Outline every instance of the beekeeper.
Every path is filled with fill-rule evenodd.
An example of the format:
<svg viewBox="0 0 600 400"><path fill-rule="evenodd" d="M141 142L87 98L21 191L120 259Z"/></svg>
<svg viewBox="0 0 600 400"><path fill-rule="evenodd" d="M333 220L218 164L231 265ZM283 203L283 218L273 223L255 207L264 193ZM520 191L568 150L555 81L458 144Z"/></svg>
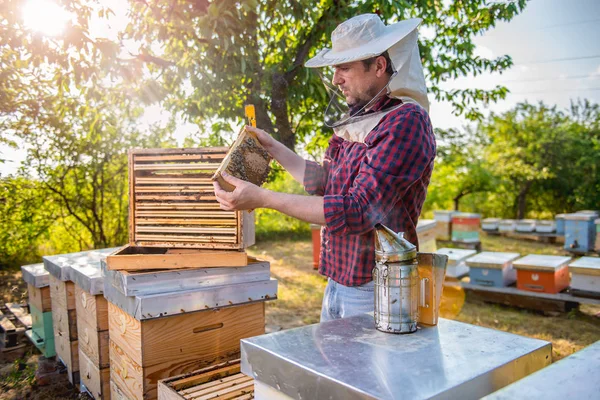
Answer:
<svg viewBox="0 0 600 400"><path fill-rule="evenodd" d="M215 195L224 210L270 208L307 222L322 225L319 272L328 278L321 311L321 322L373 311L374 305L372 273L375 263L373 227L380 222L397 232L402 231L410 242L417 245L416 225L424 202L434 163L436 143L428 112L429 107L424 76L417 43L417 28L422 19L405 20L386 26L376 14L362 14L341 23L332 33L332 48L322 50L304 65L310 68L320 68L324 77L330 72L333 89L331 99L325 113L325 123L334 130L322 164L305 160L262 130L249 127L257 136L264 147L306 190L311 196L274 192L227 175L223 177L237 188L232 192L226 192L215 182Z"/></svg>

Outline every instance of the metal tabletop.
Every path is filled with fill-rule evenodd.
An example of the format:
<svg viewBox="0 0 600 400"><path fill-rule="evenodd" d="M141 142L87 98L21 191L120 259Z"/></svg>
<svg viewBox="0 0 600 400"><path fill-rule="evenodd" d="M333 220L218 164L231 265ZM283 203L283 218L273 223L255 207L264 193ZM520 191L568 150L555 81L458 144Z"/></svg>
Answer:
<svg viewBox="0 0 600 400"><path fill-rule="evenodd" d="M600 398L600 344L600 340L593 344L549 366L512 384L497 392L485 397L486 400L517 399L535 399L554 400L575 399L579 400Z"/></svg>
<svg viewBox="0 0 600 400"><path fill-rule="evenodd" d="M543 341L445 319L441 319L436 327L422 328L413 334L399 335L380 332L375 329L372 315L365 314L358 317L346 318L241 340L242 371L259 382L295 399L366 399L479 398L495 391L530 373L546 366L551 362L551 343Z"/></svg>
<svg viewBox="0 0 600 400"><path fill-rule="evenodd" d="M37 263L39 264L34 264L22 266L21 268L23 280L27 283L37 288L41 288L49 286L49 274L44 267L44 263Z"/></svg>

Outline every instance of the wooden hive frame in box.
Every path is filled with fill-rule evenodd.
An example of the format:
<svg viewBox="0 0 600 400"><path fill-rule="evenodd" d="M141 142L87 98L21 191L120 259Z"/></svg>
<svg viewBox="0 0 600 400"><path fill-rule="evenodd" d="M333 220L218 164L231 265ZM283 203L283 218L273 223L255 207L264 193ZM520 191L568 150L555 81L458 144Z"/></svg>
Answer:
<svg viewBox="0 0 600 400"><path fill-rule="evenodd" d="M177 376L160 381L158 389L158 400L164 400L197 399L254 399L254 380L240 372L240 359L216 365L186 374Z"/></svg>
<svg viewBox="0 0 600 400"><path fill-rule="evenodd" d="M207 147L195 149L145 149L131 150L129 154L130 173L130 243L140 246L155 247L240 250L254 243L254 228L253 217L246 212L221 210L214 194L211 178L225 157L228 149L224 147Z"/></svg>

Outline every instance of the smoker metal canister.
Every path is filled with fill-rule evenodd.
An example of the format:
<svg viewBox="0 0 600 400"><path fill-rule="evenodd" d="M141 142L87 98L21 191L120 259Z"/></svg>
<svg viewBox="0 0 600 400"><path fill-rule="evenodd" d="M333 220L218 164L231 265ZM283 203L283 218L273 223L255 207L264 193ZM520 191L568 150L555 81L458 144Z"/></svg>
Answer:
<svg viewBox="0 0 600 400"><path fill-rule="evenodd" d="M394 233L391 229L379 224L375 228L375 242L376 264L373 272L375 299L375 309L374 314L376 329L384 332L395 333L409 333L417 331L419 297L419 279L416 247L403 238L403 233Z"/></svg>

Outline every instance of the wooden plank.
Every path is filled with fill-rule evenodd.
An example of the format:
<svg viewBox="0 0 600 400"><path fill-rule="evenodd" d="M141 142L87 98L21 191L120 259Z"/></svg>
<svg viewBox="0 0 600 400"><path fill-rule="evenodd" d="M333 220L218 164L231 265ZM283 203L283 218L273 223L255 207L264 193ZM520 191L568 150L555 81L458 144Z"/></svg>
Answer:
<svg viewBox="0 0 600 400"><path fill-rule="evenodd" d="M136 179L134 170L131 166L133 165L134 156L135 152L131 150L128 152L128 156L129 196L129 204L128 227L128 232L129 242L132 243L135 241L135 230L134 230L136 215L136 204L137 200L136 195L134 190L135 184L135 179Z"/></svg>
<svg viewBox="0 0 600 400"><path fill-rule="evenodd" d="M164 154L168 155L173 154L208 154L221 153L225 154L229 148L225 146L215 146L213 147L182 148L158 148L148 149L146 148L142 149L138 148L129 150L129 153L136 156L143 155L153 155Z"/></svg>
<svg viewBox="0 0 600 400"><path fill-rule="evenodd" d="M77 340L78 336L77 331L77 317L76 310L67 310L63 308L52 311L53 328L55 335L63 336L70 340Z"/></svg>
<svg viewBox="0 0 600 400"><path fill-rule="evenodd" d="M49 274L49 284L51 292L52 309L65 308L69 310L73 310L76 308L75 301L75 286L73 282L67 281L62 281Z"/></svg>
<svg viewBox="0 0 600 400"><path fill-rule="evenodd" d="M183 390L179 390L179 394L184 396L186 398L193 398L197 396L200 396L218 391L222 389L243 384L253 380L252 378L240 373L238 374L229 376L224 378L212 380L212 381Z"/></svg>
<svg viewBox="0 0 600 400"><path fill-rule="evenodd" d="M184 201L186 200L191 201L205 201L212 200L216 201L216 197L214 196L214 192L204 191L206 192L200 192L195 195L141 195L136 195L136 200L165 201L163 200Z"/></svg>
<svg viewBox="0 0 600 400"><path fill-rule="evenodd" d="M216 399L223 400L227 400L232 399L240 395L243 395L254 391L254 382L255 381L251 380L246 383L222 389L218 391L209 393L199 397L189 397L189 399L202 400Z"/></svg>
<svg viewBox="0 0 600 400"><path fill-rule="evenodd" d="M236 221L236 215L222 215L219 213L212 211L166 211L158 209L157 210L137 211L138 219L138 223L142 222L150 218L176 219L180 219L185 216L185 220L193 220L193 218L215 219L219 219Z"/></svg>
<svg viewBox="0 0 600 400"><path fill-rule="evenodd" d="M209 154L188 154L166 155L151 156L137 155L135 157L135 163L141 162L172 161L178 161L178 160L190 162L191 161L218 160L222 160L226 153L211 153Z"/></svg>
<svg viewBox="0 0 600 400"><path fill-rule="evenodd" d="M217 214L221 216L236 216L236 211L226 211L220 210L220 204L218 202L202 203L180 203L172 202L162 203L158 203L148 202L150 203L137 202L135 206L137 210L196 210L203 213L203 210L219 210Z"/></svg>
<svg viewBox="0 0 600 400"><path fill-rule="evenodd" d="M67 336L55 336L55 349L56 353L67 367L68 371L73 377L69 379L74 379L74 372L79 372L79 361L78 340L70 341Z"/></svg>
<svg viewBox="0 0 600 400"><path fill-rule="evenodd" d="M217 226L226 225L224 226L236 225L236 221L234 218L228 219L189 219L167 218L138 218L137 223L139 225L146 225L144 224L153 225L202 225Z"/></svg>
<svg viewBox="0 0 600 400"><path fill-rule="evenodd" d="M179 177L137 177L135 181L137 185L162 184L170 184L168 185L176 184L180 185L187 184L208 184L213 182L209 177L201 178Z"/></svg>
<svg viewBox="0 0 600 400"><path fill-rule="evenodd" d="M79 349L80 373L81 381L95 400L110 399L110 369L106 368L100 369L86 354L81 348Z"/></svg>
<svg viewBox="0 0 600 400"><path fill-rule="evenodd" d="M184 163L162 164L155 163L153 164L137 164L137 162L134 166L134 171L140 171L149 170L154 171L177 170L215 170L219 167L220 163L196 163L192 164Z"/></svg>
<svg viewBox="0 0 600 400"><path fill-rule="evenodd" d="M117 387L124 397L116 397L119 398L124 398L128 400L144 400L150 398L156 398L156 396L145 396L146 390L146 386L144 380L143 368L129 357L126 351L121 348L112 340L109 340L110 364L110 380ZM111 398L114 393L111 387Z"/></svg>
<svg viewBox="0 0 600 400"><path fill-rule="evenodd" d="M84 320L78 320L78 333L79 349L84 352L93 363L99 368L104 368L108 367L110 363L109 356L109 330L98 331Z"/></svg>
<svg viewBox="0 0 600 400"><path fill-rule="evenodd" d="M42 312L47 312L51 311L51 306L50 287L48 286L42 288L38 288L28 283L28 291L29 303L35 307Z"/></svg>
<svg viewBox="0 0 600 400"><path fill-rule="evenodd" d="M110 399L113 400L132 400L128 398L127 398L123 392L113 380L111 378L110 387ZM111 375L112 377L112 372Z"/></svg>
<svg viewBox="0 0 600 400"><path fill-rule="evenodd" d="M140 226L136 225L136 232L145 233L162 233L166 234L175 233L186 233L209 234L219 234L226 235L228 234L235 235L237 232L235 228L217 227L208 227L204 228L200 227L192 227L170 226Z"/></svg>
<svg viewBox="0 0 600 400"><path fill-rule="evenodd" d="M177 391L184 391L189 388L197 387L214 379L224 379L230 376L239 374L241 366L239 362L238 363L219 368L215 370L211 369L205 373L201 371L197 374L173 381L168 385Z"/></svg>
<svg viewBox="0 0 600 400"><path fill-rule="evenodd" d="M142 242L146 241L155 242L162 242L166 246L170 244L174 247L172 243L174 242L201 243L213 243L217 244L224 243L236 243L236 236L222 235L212 235L192 236L168 235L136 234L136 242Z"/></svg>
<svg viewBox="0 0 600 400"><path fill-rule="evenodd" d="M104 331L108 330L108 303L103 295L93 295L85 291L80 287L76 285L76 301L77 319L86 321L89 327L97 331Z"/></svg>
<svg viewBox="0 0 600 400"><path fill-rule="evenodd" d="M143 321L141 323L117 307L109 303L109 324L110 338L138 364L143 367L152 366L169 369L169 363L173 364L177 362L202 364L216 359L220 359L239 352L239 341L243 338L264 334L264 303L258 303L190 313ZM165 332L168 332L170 340L165 340Z"/></svg>
<svg viewBox="0 0 600 400"><path fill-rule="evenodd" d="M21 325L27 329L31 329L32 325L32 319L30 314L25 312L27 311L22 308L20 304L14 303L6 303L5 305L21 324Z"/></svg>
<svg viewBox="0 0 600 400"><path fill-rule="evenodd" d="M106 262L108 270L131 271L162 269L189 268L234 267L239 267L248 265L248 259L246 253L241 251L220 251L189 249L173 249L164 254L115 254L107 256Z"/></svg>
<svg viewBox="0 0 600 400"><path fill-rule="evenodd" d="M172 193L191 192L195 192L208 193L214 190L212 185L197 185L179 186L175 186L171 184L168 186L142 186L136 185L134 189L136 193Z"/></svg>

